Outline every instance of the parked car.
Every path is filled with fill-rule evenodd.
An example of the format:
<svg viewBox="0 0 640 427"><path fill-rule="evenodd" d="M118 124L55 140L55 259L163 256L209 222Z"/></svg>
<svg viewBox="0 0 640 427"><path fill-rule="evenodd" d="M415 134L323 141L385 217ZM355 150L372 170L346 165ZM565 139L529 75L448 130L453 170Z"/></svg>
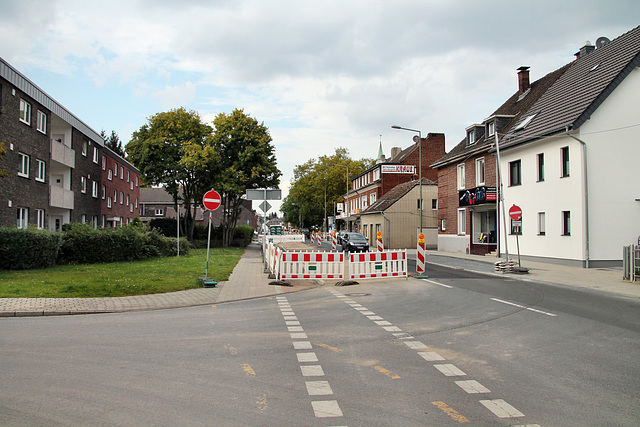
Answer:
<svg viewBox="0 0 640 427"><path fill-rule="evenodd" d="M348 233L348 231L346 230L342 230L338 232L336 240L337 242L337 244L342 245L344 237L344 235Z"/></svg>
<svg viewBox="0 0 640 427"><path fill-rule="evenodd" d="M343 235L343 239L341 245L343 251L350 252L365 252L369 251L369 244L363 234L355 232L348 232Z"/></svg>

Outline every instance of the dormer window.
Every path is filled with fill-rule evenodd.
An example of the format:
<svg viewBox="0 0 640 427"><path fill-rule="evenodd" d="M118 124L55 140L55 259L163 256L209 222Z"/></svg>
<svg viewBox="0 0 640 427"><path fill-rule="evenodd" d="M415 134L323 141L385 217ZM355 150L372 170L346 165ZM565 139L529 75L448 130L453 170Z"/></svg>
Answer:
<svg viewBox="0 0 640 427"><path fill-rule="evenodd" d="M491 121L487 123L486 127L487 131L486 130L487 136L493 136L495 133L495 121Z"/></svg>
<svg viewBox="0 0 640 427"><path fill-rule="evenodd" d="M467 131L467 145L473 145L475 142L475 130L473 129Z"/></svg>

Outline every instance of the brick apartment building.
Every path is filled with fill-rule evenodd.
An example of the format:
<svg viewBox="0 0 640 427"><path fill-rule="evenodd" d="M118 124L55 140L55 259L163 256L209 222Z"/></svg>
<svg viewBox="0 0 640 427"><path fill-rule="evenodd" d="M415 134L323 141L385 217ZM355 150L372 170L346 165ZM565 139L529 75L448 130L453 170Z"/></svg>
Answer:
<svg viewBox="0 0 640 427"><path fill-rule="evenodd" d="M133 219L138 216L138 210L140 194L140 174L139 170L108 148L104 147L101 164L102 170L101 203L101 227L115 227L125 225L131 223Z"/></svg>

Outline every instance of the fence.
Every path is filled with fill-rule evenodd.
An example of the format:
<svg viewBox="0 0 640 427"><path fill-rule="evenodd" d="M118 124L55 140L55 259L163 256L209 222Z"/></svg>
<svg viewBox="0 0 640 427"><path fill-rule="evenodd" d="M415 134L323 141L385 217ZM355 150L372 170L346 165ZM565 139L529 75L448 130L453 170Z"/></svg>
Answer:
<svg viewBox="0 0 640 427"><path fill-rule="evenodd" d="M407 254L406 250L389 250L381 252L373 252L358 254L351 254L349 267L350 271L350 279L378 278L391 277L408 277L407 260Z"/></svg>
<svg viewBox="0 0 640 427"><path fill-rule="evenodd" d="M344 253L315 252L291 252L287 251L281 253L276 272L276 276L281 280L290 279L343 279L344 275Z"/></svg>
<svg viewBox="0 0 640 427"><path fill-rule="evenodd" d="M632 282L640 278L640 237L638 237L638 244L623 247L623 270L624 278Z"/></svg>
<svg viewBox="0 0 640 427"><path fill-rule="evenodd" d="M296 241L301 242L305 242L305 236L302 234L287 234L285 235L259 235L259 243L261 241L263 253L267 250L269 242L270 243L276 244L284 242L294 242Z"/></svg>

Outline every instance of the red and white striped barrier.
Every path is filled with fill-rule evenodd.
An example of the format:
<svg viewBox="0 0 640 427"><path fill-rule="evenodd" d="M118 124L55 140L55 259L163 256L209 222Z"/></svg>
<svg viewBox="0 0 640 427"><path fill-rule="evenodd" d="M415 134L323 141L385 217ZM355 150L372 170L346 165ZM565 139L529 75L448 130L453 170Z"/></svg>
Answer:
<svg viewBox="0 0 640 427"><path fill-rule="evenodd" d="M344 275L344 254L340 253L318 252L282 252L280 258L277 275L280 280L291 279L343 279Z"/></svg>
<svg viewBox="0 0 640 427"><path fill-rule="evenodd" d="M320 247L322 243L322 237L320 233L318 233L317 238L317 245Z"/></svg>
<svg viewBox="0 0 640 427"><path fill-rule="evenodd" d="M332 235L332 251L335 251L337 247L337 234L335 231Z"/></svg>
<svg viewBox="0 0 640 427"><path fill-rule="evenodd" d="M383 252L384 250L383 242L382 240L382 236L381 232L377 232L377 251L379 252Z"/></svg>
<svg viewBox="0 0 640 427"><path fill-rule="evenodd" d="M408 277L407 266L407 255L406 250L393 250L395 251L373 252L350 255L350 279L378 278L393 277Z"/></svg>
<svg viewBox="0 0 640 427"><path fill-rule="evenodd" d="M418 237L417 255L416 272L418 276L425 274L425 257L426 249L425 245L424 234L420 233Z"/></svg>

